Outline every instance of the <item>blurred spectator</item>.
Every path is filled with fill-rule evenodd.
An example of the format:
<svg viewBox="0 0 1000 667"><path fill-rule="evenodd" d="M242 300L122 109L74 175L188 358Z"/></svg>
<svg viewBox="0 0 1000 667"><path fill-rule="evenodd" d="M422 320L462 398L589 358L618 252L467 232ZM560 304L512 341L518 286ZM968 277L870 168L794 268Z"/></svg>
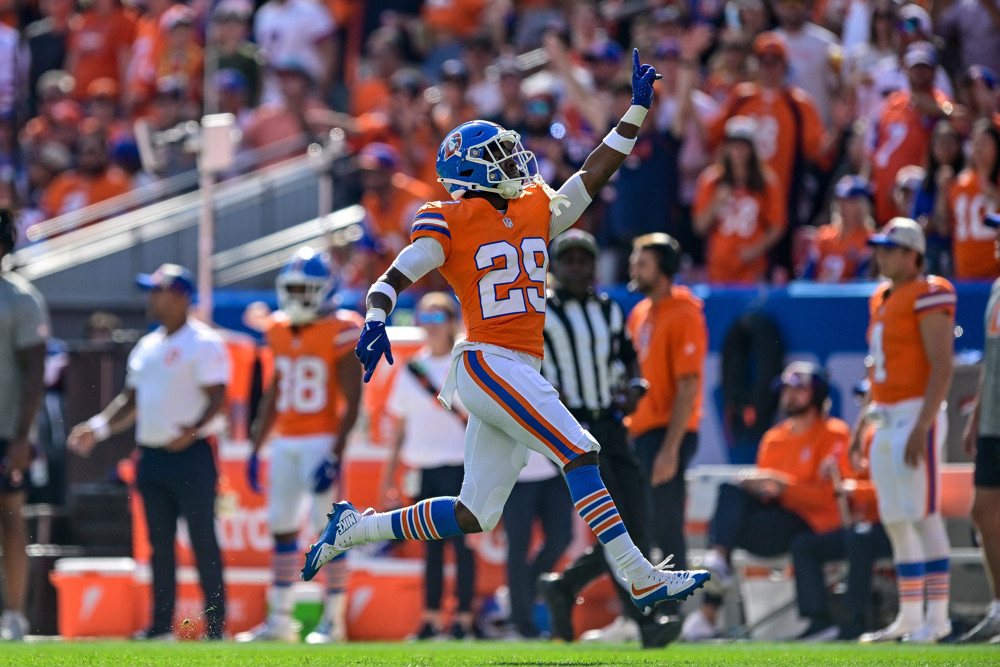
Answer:
<svg viewBox="0 0 1000 667"><path fill-rule="evenodd" d="M120 318L108 311L99 310L94 312L88 317L84 327L83 333L84 337L88 342L97 343L105 343L113 341L115 332L122 329L122 322Z"/></svg>
<svg viewBox="0 0 1000 667"><path fill-rule="evenodd" d="M462 40L469 38L479 30L481 25L480 17L487 3L486 0L435 0L422 3L420 19L420 26L424 34L424 61L428 74L435 72L445 61L459 57L461 53Z"/></svg>
<svg viewBox="0 0 1000 667"><path fill-rule="evenodd" d="M329 110L315 95L314 82L308 69L301 61L292 59L277 63L271 68L277 75L281 98L279 103L264 103L256 112L245 133L245 139L250 147L259 148L279 143L287 143L298 137L303 141L312 136L314 127L313 118ZM262 163L271 164L301 152L301 146L290 146L287 151ZM301 0L288 0L295 3Z"/></svg>
<svg viewBox="0 0 1000 667"><path fill-rule="evenodd" d="M746 34L753 36L767 30L771 24L771 18L769 10L767 6L763 0L736 0L738 10L739 22Z"/></svg>
<svg viewBox="0 0 1000 667"><path fill-rule="evenodd" d="M857 114L862 118L873 119L877 116L878 110L886 96L895 90L884 91L876 89L873 73L878 63L886 59L894 62L897 54L896 39L896 30L897 16L900 3L896 0L878 0L870 4L870 26L866 41L849 47L844 56L843 73L848 94L855 98Z"/></svg>
<svg viewBox="0 0 1000 667"><path fill-rule="evenodd" d="M725 121L725 136L718 161L703 172L698 180L693 209L693 228L695 233L708 238L707 267L708 282L751 284L766 280L768 266L767 255L784 234L787 222L784 203L773 174L765 168L758 154L758 142L761 135L759 124L747 116L734 116Z"/></svg>
<svg viewBox="0 0 1000 667"><path fill-rule="evenodd" d="M952 275L948 193L955 178L964 168L965 162L962 138L949 120L941 120L936 123L932 134L925 178L918 189L911 213L906 216L916 221L924 228L927 242L926 265L928 275Z"/></svg>
<svg viewBox="0 0 1000 667"><path fill-rule="evenodd" d="M802 89L810 95L824 122L829 125L832 115L833 97L839 89L840 59L842 55L839 39L831 32L807 20L810 4L807 0L777 0L775 7L779 27L774 33L783 36L788 53L788 83Z"/></svg>
<svg viewBox="0 0 1000 667"><path fill-rule="evenodd" d="M492 42L487 35L478 34L466 39L462 53L462 60L466 67L469 77L467 99L474 108L476 117L483 118L496 115L502 108L503 102L498 81L499 74L492 64L495 56Z"/></svg>
<svg viewBox="0 0 1000 667"><path fill-rule="evenodd" d="M334 70L336 25L325 6L314 0L268 0L258 9L254 18L253 35L267 63L263 84L261 101L265 103L281 103L282 97L281 72L278 68L283 63L294 61L299 62L305 73L313 82L321 99L326 99Z"/></svg>
<svg viewBox="0 0 1000 667"><path fill-rule="evenodd" d="M161 25L161 17L173 4L175 0L145 0L143 13L136 22L136 35L132 44L132 48L123 89L125 93L123 102L130 113L140 111L142 107L155 93L159 58L164 46L165 33Z"/></svg>
<svg viewBox="0 0 1000 667"><path fill-rule="evenodd" d="M43 18L28 25L24 33L30 55L30 72L28 77L29 105L29 115L35 115L38 107L38 83L44 73L62 68L66 59L70 20L73 15L75 4L74 0L40 0L39 5Z"/></svg>
<svg viewBox="0 0 1000 667"><path fill-rule="evenodd" d="M513 3L514 19L513 33L508 41L518 53L522 53L541 46L543 35L557 25L561 29L566 29L566 17L555 0L529 0L531 1Z"/></svg>
<svg viewBox="0 0 1000 667"><path fill-rule="evenodd" d="M251 87L244 74L239 69L227 68L218 71L215 78L218 97L218 113L232 113L235 117L237 127L244 131L248 128L253 116L250 99Z"/></svg>
<svg viewBox="0 0 1000 667"><path fill-rule="evenodd" d="M718 636L717 615L725 595L733 584L730 556L734 548L742 548L755 555L770 557L788 553L794 540L800 536L826 532L842 526L831 480L823 469L828 458L837 458L848 445L850 427L842 421L828 416L829 382L824 371L813 364L799 361L790 364L781 375L781 403L787 418L767 431L762 438L757 458L757 469L742 471L737 480L720 485L715 512L710 525L710 546L703 559L703 567L712 573L701 608L685 619L681 638L696 641Z"/></svg>
<svg viewBox="0 0 1000 667"><path fill-rule="evenodd" d="M32 146L26 155L27 199L25 206L21 213L22 220L31 219L26 226L48 218L38 208L42 195L54 178L68 169L72 166L72 153L63 144L53 141L43 143Z"/></svg>
<svg viewBox="0 0 1000 667"><path fill-rule="evenodd" d="M196 108L200 106L202 96L203 80L204 56L202 49L196 42L194 30L195 16L193 10L183 5L175 4L161 16L161 28L165 36L162 51L157 57L156 78L173 77L182 89L184 100Z"/></svg>
<svg viewBox="0 0 1000 667"><path fill-rule="evenodd" d="M864 177L847 175L841 178L835 185L835 199L830 223L819 227L801 277L822 282L840 282L852 279L870 277L872 249L867 245L868 238L874 231L874 222L871 213L873 191L870 184Z"/></svg>
<svg viewBox="0 0 1000 667"><path fill-rule="evenodd" d="M947 95L933 84L937 65L937 52L928 42L915 42L908 48L904 61L908 73L909 89L896 91L887 99L878 119L873 144L871 173L875 188L875 218L878 225L884 224L895 215L909 216L910 208L898 214L892 210L892 194L897 172L906 165L923 165L927 158L933 126L937 120L951 116L953 107Z"/></svg>
<svg viewBox="0 0 1000 667"><path fill-rule="evenodd" d="M904 61L910 45L919 42L930 42L933 38L931 19L927 11L917 4L908 3L902 6L898 13L898 19L896 23L896 57L882 59L873 68L872 75L875 91L884 99L894 92L909 89L911 84L907 67ZM953 96L954 90L947 74L936 60L933 81L933 85L949 97Z"/></svg>
<svg viewBox="0 0 1000 667"><path fill-rule="evenodd" d="M77 168L60 174L47 187L40 202L40 207L47 217L55 217L79 210L85 207L125 193L130 190L129 178L120 170L109 166L109 158L107 141L104 135L94 128L89 132L81 135L77 145Z"/></svg>
<svg viewBox="0 0 1000 667"><path fill-rule="evenodd" d="M548 72L558 77L558 87L562 94L561 103L570 118L570 125L576 130L596 135L603 133L612 124L612 103L614 83L622 58L622 49L618 44L605 38L588 46L583 55L584 69L577 67L563 37L554 31L548 31L543 39L548 60ZM531 81L544 74L536 74L527 80Z"/></svg>
<svg viewBox="0 0 1000 667"><path fill-rule="evenodd" d="M360 71L355 76L350 95L350 114L358 116L385 106L391 92L390 82L394 75L405 66L403 37L396 29L382 26L370 35L365 45L366 57L360 63Z"/></svg>
<svg viewBox="0 0 1000 667"><path fill-rule="evenodd" d="M244 81L247 103L252 107L258 103L260 90L260 62L261 56L256 45L247 40L249 29L252 7L248 0L221 0L213 10L210 38L206 52L206 56L213 69L220 73L225 70L232 70L241 74Z"/></svg>
<svg viewBox="0 0 1000 667"><path fill-rule="evenodd" d="M501 100L501 106L494 115L483 117L513 131L522 133L524 129L525 117L525 102L521 90L522 74L514 58L501 58L496 62L495 67L498 77L498 90Z"/></svg>
<svg viewBox="0 0 1000 667"><path fill-rule="evenodd" d="M1000 4L995 0L955 0L936 17L935 32L945 40L945 48L958 49L961 57L959 65L960 71L973 65L985 66L996 72L1000 72Z"/></svg>
<svg viewBox="0 0 1000 667"><path fill-rule="evenodd" d="M442 137L453 128L463 123L476 118L476 109L472 106L467 98L469 82L469 73L462 61L455 59L444 61L439 72L440 83L437 87L439 95L430 112L431 121L436 132Z"/></svg>
<svg viewBox="0 0 1000 667"><path fill-rule="evenodd" d="M776 176L776 198L786 212L784 218L792 230L805 221L800 211L807 162L820 162L829 150L833 136L846 124L847 118L838 118L833 133L828 136L821 117L809 95L796 87L786 85L785 79L788 69L788 52L783 37L773 32L765 32L754 38L753 49L759 64L756 82L738 85L710 129L710 141L717 146L722 140L726 123L733 116L749 116L756 121L754 140L757 154ZM787 235L774 254L776 264L791 269L790 243Z"/></svg>
<svg viewBox="0 0 1000 667"><path fill-rule="evenodd" d="M969 90L968 99L962 101L968 108L972 118L990 118L996 125L1000 126L1000 79L997 74L997 70L992 70L979 65L972 65L966 74L969 81Z"/></svg>
<svg viewBox="0 0 1000 667"><path fill-rule="evenodd" d="M112 79L120 84L125 80L126 71L130 61L132 45L136 35L136 19L131 11L124 8L119 0L93 0L93 2L71 20L66 68L74 77L76 82L75 97L83 100L88 86L93 80L104 77Z"/></svg>
<svg viewBox="0 0 1000 667"><path fill-rule="evenodd" d="M75 89L75 80L66 70L55 69L45 72L40 76L34 89L35 109L35 116L47 117L51 112L51 107L56 103L67 99Z"/></svg>
<svg viewBox="0 0 1000 667"><path fill-rule="evenodd" d="M721 34L717 49L709 61L707 75L700 88L719 104L726 103L736 86L751 79L749 64L750 44L744 33L736 29L728 28Z"/></svg>
<svg viewBox="0 0 1000 667"><path fill-rule="evenodd" d="M91 82L86 91L86 108L89 117L95 120L98 128L108 139L112 143L131 136L131 130L124 121L120 119L118 111L119 85L111 78L100 78Z"/></svg>
<svg viewBox="0 0 1000 667"><path fill-rule="evenodd" d="M0 63L4 63L0 68L0 123L7 124L12 124L20 86L24 72L28 67L28 56L21 44L20 33L15 29L0 22ZM0 144L0 153L4 152L4 147Z"/></svg>
<svg viewBox="0 0 1000 667"><path fill-rule="evenodd" d="M364 237L360 244L360 251L353 258L353 276L347 277L351 285L369 284L386 271L398 252L409 244L411 223L416 210L426 202L435 199L435 193L425 184L400 172L400 155L393 147L382 143L373 143L363 147L358 156L362 195L360 204L365 208Z"/></svg>
<svg viewBox="0 0 1000 667"><path fill-rule="evenodd" d="M111 163L117 168L122 170L129 179L129 188L133 190L149 185L157 180L156 176L144 170L137 144L131 137L124 137L111 144Z"/></svg>
<svg viewBox="0 0 1000 667"><path fill-rule="evenodd" d="M969 166L956 177L947 194L949 207L949 223L954 263L954 278L962 280L994 280L1000 273L1000 263L994 255L995 229L984 225L984 216L1000 211L1000 131L989 119L981 119L975 123L971 139Z"/></svg>
<svg viewBox="0 0 1000 667"><path fill-rule="evenodd" d="M922 167L914 165L907 165L900 169L897 173L892 192L892 201L894 208L893 217L905 217L909 211L913 210L917 194L925 180L927 176L926 170Z"/></svg>

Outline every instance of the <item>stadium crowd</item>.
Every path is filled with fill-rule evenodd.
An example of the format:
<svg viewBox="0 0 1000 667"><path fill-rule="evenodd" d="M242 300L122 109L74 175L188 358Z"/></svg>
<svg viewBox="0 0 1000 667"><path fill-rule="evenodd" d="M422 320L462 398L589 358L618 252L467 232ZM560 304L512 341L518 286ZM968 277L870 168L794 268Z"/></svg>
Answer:
<svg viewBox="0 0 1000 667"><path fill-rule="evenodd" d="M896 215L913 216L928 232L930 270L959 279L985 279L997 274L990 233L980 219L1000 206L1000 10L995 3L963 0L905 4L886 0L698 0L694 2L559 2L555 0L359 3L340 0L223 0L185 4L162 0L45 1L0 4L0 197L16 204L22 228L194 167L194 157L175 150L149 174L139 156L137 134L161 132L215 111L234 113L248 149L288 141L292 152L340 127L359 159L358 191L369 213L365 241L345 279L367 285L404 244L412 212L424 201L442 196L432 161L444 133L467 119L488 118L521 133L547 181L557 187L580 166L588 150L629 106L626 49L635 46L663 74L654 103L654 115L621 172L579 224L595 234L601 245L599 284L625 280L632 237L652 231L669 231L686 251L683 274L688 282L781 284L795 277L835 282L873 273L864 238Z"/></svg>

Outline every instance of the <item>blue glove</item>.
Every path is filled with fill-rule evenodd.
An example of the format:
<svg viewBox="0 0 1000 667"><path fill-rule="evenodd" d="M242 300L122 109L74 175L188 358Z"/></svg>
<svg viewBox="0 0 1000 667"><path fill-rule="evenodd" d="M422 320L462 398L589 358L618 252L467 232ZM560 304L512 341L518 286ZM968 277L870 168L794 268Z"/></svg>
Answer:
<svg viewBox="0 0 1000 667"><path fill-rule="evenodd" d="M368 320L365 324L354 353L362 364L365 371L363 379L365 383L369 381L380 359L384 355L391 366L393 362L390 344L384 323L374 320Z"/></svg>
<svg viewBox="0 0 1000 667"><path fill-rule="evenodd" d="M247 467L247 479L249 486L254 493L261 494L263 493L259 483L259 461L257 453L255 452L251 454Z"/></svg>
<svg viewBox="0 0 1000 667"><path fill-rule="evenodd" d="M642 106L648 109L652 105L653 89L653 82L658 76L655 70L651 65L645 64L640 65L638 49L634 49L633 54L633 65L632 84L633 96L630 104Z"/></svg>
<svg viewBox="0 0 1000 667"><path fill-rule="evenodd" d="M328 454L313 473L313 489L314 493L322 493L329 489L335 481L339 478L340 472L340 463L332 454Z"/></svg>

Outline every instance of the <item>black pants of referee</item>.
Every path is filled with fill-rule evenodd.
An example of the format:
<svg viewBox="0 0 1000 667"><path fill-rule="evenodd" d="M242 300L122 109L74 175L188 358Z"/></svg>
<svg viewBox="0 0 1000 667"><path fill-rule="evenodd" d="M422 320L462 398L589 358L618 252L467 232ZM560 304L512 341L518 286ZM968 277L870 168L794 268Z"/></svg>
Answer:
<svg viewBox="0 0 1000 667"><path fill-rule="evenodd" d="M456 568L455 586L458 612L471 612L475 583L475 557L473 552L466 544L464 534L440 540L429 540L424 542L425 550L425 608L429 610L440 611L444 585L444 552L445 544L452 545ZM456 497L460 494L464 473L464 466L456 465L421 469L421 480L418 501L439 497Z"/></svg>
<svg viewBox="0 0 1000 667"><path fill-rule="evenodd" d="M153 621L150 634L171 633L176 597L175 539L177 519L183 515L186 521L205 599L206 636L211 639L222 639L226 611L221 554L215 533L214 516L217 470L212 449L207 440L198 440L185 450L174 453L161 449L141 447L137 475L137 487L142 497L152 550Z"/></svg>
<svg viewBox="0 0 1000 667"><path fill-rule="evenodd" d="M510 620L520 634L528 638L536 638L539 632L533 620L536 581L541 574L552 570L572 540L572 519L574 509L562 476L557 474L549 479L516 483L505 504L503 515L508 542L507 574L511 608ZM540 522L545 542L531 560L528 559L535 518Z"/></svg>
<svg viewBox="0 0 1000 667"><path fill-rule="evenodd" d="M681 443L677 473L671 481L653 487L650 482L654 459L660 450L667 428L657 428L637 436L634 441L635 450L643 469L641 485L648 494L647 532L652 543L658 546L665 557L672 554L674 569L687 570L686 543L684 532L684 518L687 490L685 473L697 449L697 432L689 432L684 435ZM675 615L680 612L681 601L668 601L658 607L664 614Z"/></svg>
<svg viewBox="0 0 1000 667"><path fill-rule="evenodd" d="M647 503L643 480L644 476L638 460L629 446L627 430L620 420L612 415L591 422L581 419L583 424L601 445L599 456L600 474L631 538L643 554L648 556L649 544L646 527ZM612 575L612 580L619 584L614 587L622 603L624 613L639 623L645 618L632 601L628 592L619 582L599 545L589 548L562 573L563 580L575 594L606 571Z"/></svg>

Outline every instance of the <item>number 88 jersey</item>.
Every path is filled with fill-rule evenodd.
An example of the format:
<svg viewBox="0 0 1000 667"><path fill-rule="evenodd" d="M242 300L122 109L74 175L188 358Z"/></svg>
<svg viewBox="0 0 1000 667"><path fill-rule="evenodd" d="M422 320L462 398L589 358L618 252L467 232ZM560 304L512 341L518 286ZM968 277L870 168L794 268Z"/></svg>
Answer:
<svg viewBox="0 0 1000 667"><path fill-rule="evenodd" d="M542 357L550 221L549 198L539 186L531 185L518 198L510 200L506 213L498 211L484 199L478 198L429 203L418 209L411 228L411 241L428 236L439 242L444 250L445 263L438 269L458 296L469 341L490 344Z"/></svg>
<svg viewBox="0 0 1000 667"><path fill-rule="evenodd" d="M276 435L291 436L337 433L342 409L340 392L337 382L336 366L345 355L352 354L363 323L359 315L350 311L342 311L324 316L308 324L294 327L285 315L279 311L273 317L264 337L274 356L274 370L277 380L275 403L276 413L273 430Z"/></svg>

